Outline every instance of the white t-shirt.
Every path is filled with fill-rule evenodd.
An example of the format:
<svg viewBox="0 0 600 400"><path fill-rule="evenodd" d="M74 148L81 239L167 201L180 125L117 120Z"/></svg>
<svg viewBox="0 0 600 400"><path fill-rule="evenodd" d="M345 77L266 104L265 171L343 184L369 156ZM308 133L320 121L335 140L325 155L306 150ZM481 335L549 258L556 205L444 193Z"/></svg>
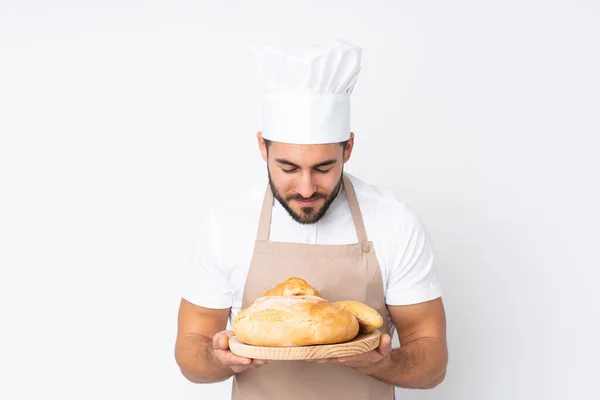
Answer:
<svg viewBox="0 0 600 400"><path fill-rule="evenodd" d="M194 304L208 308L222 309L231 307L230 322L241 309L244 287L253 251L263 199L267 183L236 198L230 199L207 209L198 227L194 251L194 262L185 268L183 298ZM414 212L404 203L400 202L391 194L379 188L369 185L347 173L354 186L369 240L373 242L382 273L386 305L407 305L432 300L441 296L441 289L434 272L432 247L424 226ZM315 224L303 225L293 220L277 200L274 201L269 240L273 241L318 244L349 244L358 242L345 191L341 190L322 219Z"/></svg>

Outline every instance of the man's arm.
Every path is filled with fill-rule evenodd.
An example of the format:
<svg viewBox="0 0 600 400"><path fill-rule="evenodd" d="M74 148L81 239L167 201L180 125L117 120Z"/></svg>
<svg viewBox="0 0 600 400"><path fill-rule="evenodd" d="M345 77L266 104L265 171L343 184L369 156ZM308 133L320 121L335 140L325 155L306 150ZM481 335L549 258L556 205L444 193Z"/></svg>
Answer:
<svg viewBox="0 0 600 400"><path fill-rule="evenodd" d="M444 380L448 359L446 339L446 319L442 300L439 298L435 300L407 306L387 306L398 333L401 347L391 350L391 338L387 335L382 335L379 348L367 353L355 356L323 360L319 362L338 362L362 373L371 375L381 380L398 387L418 389L429 389L438 385Z"/></svg>
<svg viewBox="0 0 600 400"><path fill-rule="evenodd" d="M377 363L371 373L375 377L400 387L406 388L427 389L434 387L444 381L448 359L448 354L446 338L446 318L442 298L431 301L407 306L388 306L394 324L398 332L400 347L391 351L389 357L385 357L381 363Z"/></svg>
<svg viewBox="0 0 600 400"><path fill-rule="evenodd" d="M237 372L263 364L265 361L253 360L236 356L229 350L228 340L234 333L225 330L227 325L230 309L211 309L197 306L182 298L180 305L178 319L178 329L175 350L176 361L184 377L195 383L209 383L222 381L227 379Z"/></svg>

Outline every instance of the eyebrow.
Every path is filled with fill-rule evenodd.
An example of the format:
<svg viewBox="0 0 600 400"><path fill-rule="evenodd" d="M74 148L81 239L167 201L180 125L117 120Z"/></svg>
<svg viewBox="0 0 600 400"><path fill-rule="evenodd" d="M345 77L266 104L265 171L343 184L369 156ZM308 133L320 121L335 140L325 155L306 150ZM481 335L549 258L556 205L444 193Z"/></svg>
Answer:
<svg viewBox="0 0 600 400"><path fill-rule="evenodd" d="M336 163L338 161L334 159L330 159L319 163L312 166L312 168L317 168L331 165ZM278 158L274 160L279 163L297 168L301 168L301 167L294 163L290 161L285 159Z"/></svg>

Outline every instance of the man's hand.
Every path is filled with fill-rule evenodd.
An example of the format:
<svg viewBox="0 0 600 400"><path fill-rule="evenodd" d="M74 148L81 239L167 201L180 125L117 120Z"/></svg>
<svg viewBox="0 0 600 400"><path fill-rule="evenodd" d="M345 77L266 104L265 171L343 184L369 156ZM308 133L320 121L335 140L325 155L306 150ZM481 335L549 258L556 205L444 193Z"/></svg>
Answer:
<svg viewBox="0 0 600 400"><path fill-rule="evenodd" d="M385 361L389 359L392 347L391 337L387 334L383 334L380 339L380 342L378 348L368 352L353 356L315 360L320 363L338 363L354 369L364 374L373 374Z"/></svg>
<svg viewBox="0 0 600 400"><path fill-rule="evenodd" d="M434 300L405 306L388 306L389 312L398 331L400 347L392 350L390 336L385 334L381 336L380 343L378 349L356 356L322 360L317 361L338 363L350 367L359 372L368 375L397 387L419 389L428 389L438 386L445 378L448 359L448 354L446 340L446 324L444 308L440 297Z"/></svg>
<svg viewBox="0 0 600 400"><path fill-rule="evenodd" d="M212 383L224 381L236 373L265 364L266 360L254 360L237 356L229 350L229 340L235 333L226 330L228 318L232 309L214 309L198 306L182 298L179 312L177 338L175 349L175 358L183 376L191 382L196 383Z"/></svg>
<svg viewBox="0 0 600 400"><path fill-rule="evenodd" d="M224 367L231 369L235 373L239 373L247 369L255 368L266 363L266 360L249 359L249 358L240 357L232 353L229 349L229 339L235 334L231 331L223 331L214 335L212 339L212 355L215 361L219 363Z"/></svg>

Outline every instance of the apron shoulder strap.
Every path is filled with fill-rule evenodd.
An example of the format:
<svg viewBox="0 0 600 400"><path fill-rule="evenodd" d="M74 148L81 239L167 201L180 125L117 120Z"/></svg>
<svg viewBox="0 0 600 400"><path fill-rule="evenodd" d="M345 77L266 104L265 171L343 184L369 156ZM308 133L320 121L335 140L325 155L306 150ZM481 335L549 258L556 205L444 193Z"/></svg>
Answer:
<svg viewBox="0 0 600 400"><path fill-rule="evenodd" d="M359 205L355 190L349 178L344 173L343 180L344 188L355 227L358 239L361 244L364 244L368 242L368 239L361 211Z"/></svg>
<svg viewBox="0 0 600 400"><path fill-rule="evenodd" d="M274 198L271 190L269 184L267 184L266 192L263 201L259 222L256 240L259 241L268 241L269 237L270 227L271 223L272 209Z"/></svg>

